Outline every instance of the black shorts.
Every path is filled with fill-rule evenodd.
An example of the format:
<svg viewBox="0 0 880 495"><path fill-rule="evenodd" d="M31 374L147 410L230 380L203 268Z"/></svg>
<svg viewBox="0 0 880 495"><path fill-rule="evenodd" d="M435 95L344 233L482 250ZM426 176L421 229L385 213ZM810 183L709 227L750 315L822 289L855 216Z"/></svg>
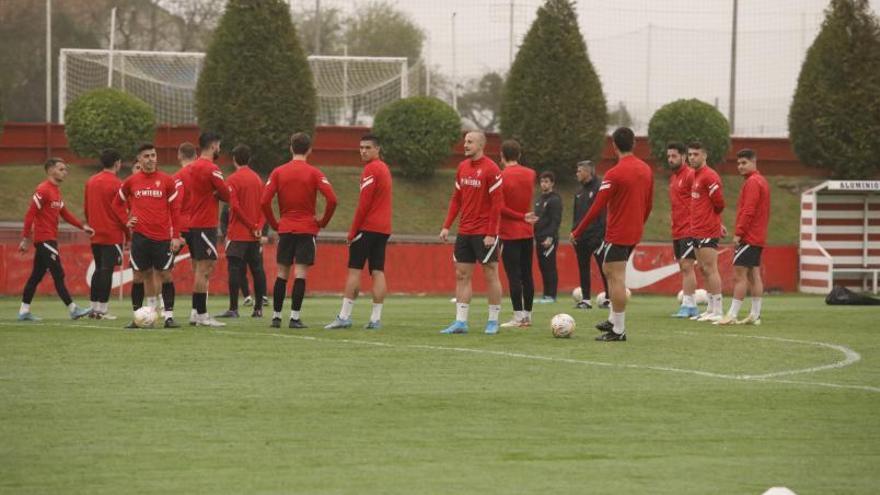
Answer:
<svg viewBox="0 0 880 495"><path fill-rule="evenodd" d="M295 264L311 266L315 263L316 247L316 235L308 234L283 233L279 235L276 259L277 263L284 265L291 265Z"/></svg>
<svg viewBox="0 0 880 495"><path fill-rule="evenodd" d="M192 236L190 231L186 231L181 233L181 236L184 240L187 247L191 254L192 253L193 245L193 243Z"/></svg>
<svg viewBox="0 0 880 495"><path fill-rule="evenodd" d="M359 231L352 240L349 247L349 257L348 268L361 270L369 259L369 271L384 271L385 254L387 242L391 235L366 231Z"/></svg>
<svg viewBox="0 0 880 495"><path fill-rule="evenodd" d="M108 267L112 269L115 266L122 264L123 254L123 248L121 244L92 244L91 247L92 252L95 263L96 270Z"/></svg>
<svg viewBox="0 0 880 495"><path fill-rule="evenodd" d="M733 261L733 266L750 267L756 267L760 266L761 262L762 247L745 244L738 244L735 249Z"/></svg>
<svg viewBox="0 0 880 495"><path fill-rule="evenodd" d="M697 259L694 244L694 240L691 238L673 239L673 244L674 256L676 260L688 259L693 260Z"/></svg>
<svg viewBox="0 0 880 495"><path fill-rule="evenodd" d="M484 244L483 239L487 236L480 234L473 235L463 234L459 234L456 239L453 257L455 262L473 264L478 262L482 264L494 263L498 261L498 247L500 242L500 238L496 237L495 243L491 246L487 248Z"/></svg>
<svg viewBox="0 0 880 495"><path fill-rule="evenodd" d="M152 269L163 271L173 268L174 257L170 247L170 240L162 241L157 241L146 237L139 233L135 232L132 239L131 246L130 261L133 269L137 271L144 271Z"/></svg>
<svg viewBox="0 0 880 495"><path fill-rule="evenodd" d="M618 245L602 241L602 243L596 251L603 264L611 262L627 262L634 248L634 245Z"/></svg>
<svg viewBox="0 0 880 495"><path fill-rule="evenodd" d="M259 241L226 241L225 252L227 258L237 258L246 261L250 261L262 258L262 246Z"/></svg>
<svg viewBox="0 0 880 495"><path fill-rule="evenodd" d="M188 241L192 259L197 260L214 260L218 259L217 242L217 232L216 228L191 228L189 232L190 237Z"/></svg>
<svg viewBox="0 0 880 495"><path fill-rule="evenodd" d="M708 248L718 249L719 238L693 238L692 240L694 244L695 249Z"/></svg>

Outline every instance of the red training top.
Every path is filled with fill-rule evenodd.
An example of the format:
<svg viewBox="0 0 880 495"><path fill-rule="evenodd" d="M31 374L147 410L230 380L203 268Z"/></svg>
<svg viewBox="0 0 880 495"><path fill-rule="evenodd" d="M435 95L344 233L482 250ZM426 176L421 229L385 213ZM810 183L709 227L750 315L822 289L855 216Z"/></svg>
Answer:
<svg viewBox="0 0 880 495"><path fill-rule="evenodd" d="M357 209L348 234L348 241L353 240L358 231L367 231L391 235L392 215L392 179L388 167L383 161L376 159L366 164L363 171L360 184L360 192Z"/></svg>
<svg viewBox="0 0 880 495"><path fill-rule="evenodd" d="M227 239L233 241L246 241L253 242L258 241L260 237L254 235L254 231L261 231L264 223L260 203L263 190L263 184L260 176L247 166L240 167L227 178L226 183L229 193L230 210L227 233Z"/></svg>
<svg viewBox="0 0 880 495"><path fill-rule="evenodd" d="M329 181L321 171L302 160L293 160L274 169L264 189L261 201L262 210L271 227L279 233L317 234L320 228L325 227L331 219L337 205L337 199ZM318 221L315 217L316 203L318 190L326 198L326 204L323 217ZM276 220L272 207L272 200L277 192L281 219L280 223Z"/></svg>
<svg viewBox="0 0 880 495"><path fill-rule="evenodd" d="M735 231L735 235L741 237L741 243L763 247L766 243L767 231L769 222L770 202L770 189L767 181L759 172L756 171L747 175L738 199Z"/></svg>
<svg viewBox="0 0 880 495"><path fill-rule="evenodd" d="M442 228L447 229L451 226L460 210L461 216L458 229L458 234L493 236L498 235L501 211L503 204L503 194L500 189L502 184L501 172L496 163L484 155L476 160L466 159L459 164L456 175L455 184L455 189L451 198L446 219Z"/></svg>
<svg viewBox="0 0 880 495"><path fill-rule="evenodd" d="M104 170L94 175L86 182L84 193L84 212L87 223L94 229L95 233L90 242L94 244L108 245L124 243L128 232L126 225L127 219L127 213L121 204L113 203L122 183L115 173Z"/></svg>
<svg viewBox="0 0 880 495"><path fill-rule="evenodd" d="M185 192L187 199L187 209L190 216L189 228L216 228L219 224L219 200L229 202L229 194L224 182L222 173L218 166L206 158L199 158L187 166L189 170L190 181L184 181Z"/></svg>
<svg viewBox="0 0 880 495"><path fill-rule="evenodd" d="M646 163L632 155L627 155L619 159L618 163L605 174L597 195L590 209L573 232L575 238L579 237L598 216L604 207L608 204L605 242L618 245L635 246L641 239L645 223L651 213L653 196L653 172Z"/></svg>
<svg viewBox="0 0 880 495"><path fill-rule="evenodd" d="M683 163L670 177L669 182L669 195L671 210L671 231L673 240L683 239L691 236L691 196L694 179L694 170L687 163Z"/></svg>
<svg viewBox="0 0 880 495"><path fill-rule="evenodd" d="M721 238L721 214L725 206L721 180L717 173L708 166L704 165L695 171L692 193L691 210L691 236L698 239Z"/></svg>
<svg viewBox="0 0 880 495"><path fill-rule="evenodd" d="M157 170L152 173L147 173L143 171L133 174L124 181L114 201L117 205L128 204L131 216L138 218L132 230L154 241L166 241L180 236L180 218L181 198L173 177Z"/></svg>
<svg viewBox="0 0 880 495"><path fill-rule="evenodd" d="M501 174L503 183L502 188L504 203L501 211L500 230L500 236L502 240L528 239L534 237L533 225L525 222L525 214L531 210L532 202L532 194L534 189L536 174L533 169L520 165L505 167Z"/></svg>
<svg viewBox="0 0 880 495"><path fill-rule="evenodd" d="M175 184L178 189L181 199L180 224L181 232L188 232L191 220L190 215L191 207L189 195L187 192L191 178L189 165L183 167L173 174L172 178L175 180Z"/></svg>
<svg viewBox="0 0 880 495"><path fill-rule="evenodd" d="M25 216L22 237L30 237L33 231L33 243L57 240L57 232L59 215L70 224L82 230L84 225L64 206L59 187L47 179L38 185L33 195L30 206Z"/></svg>

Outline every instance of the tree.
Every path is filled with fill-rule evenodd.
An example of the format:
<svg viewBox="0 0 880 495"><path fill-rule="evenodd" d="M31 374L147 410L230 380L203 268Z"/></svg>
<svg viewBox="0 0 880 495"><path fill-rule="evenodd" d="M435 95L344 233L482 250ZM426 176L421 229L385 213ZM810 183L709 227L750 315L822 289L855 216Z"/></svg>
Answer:
<svg viewBox="0 0 880 495"><path fill-rule="evenodd" d="M560 177L570 177L571 166L581 160L598 158L604 145L607 116L606 103L599 79L588 57L586 45L579 30L577 19L571 0L549 0L538 10L536 19L528 31L512 66L504 88L501 111L501 131L505 137L517 139L523 144L524 162L537 170L552 170Z"/></svg>
<svg viewBox="0 0 880 495"><path fill-rule="evenodd" d="M730 146L730 126L725 116L713 106L705 102L695 99L686 100L682 99L667 104L656 111L649 122L648 132L652 155L658 163L666 163L667 144L672 141L687 143L691 141L700 141L706 150L709 164L717 164L722 162Z"/></svg>
<svg viewBox="0 0 880 495"><path fill-rule="evenodd" d="M374 1L358 8L353 16L347 19L344 39L350 55L355 56L375 56L406 57L410 66L414 64L421 56L425 36L421 28L412 21L409 16L386 1Z"/></svg>
<svg viewBox="0 0 880 495"><path fill-rule="evenodd" d="M345 20L340 9L333 7L322 9L320 13L320 54L315 44L315 32L317 27L316 10L307 8L300 10L296 17L296 24L302 46L308 55L342 55L344 51L344 26Z"/></svg>
<svg viewBox="0 0 880 495"><path fill-rule="evenodd" d="M458 98L458 109L461 115L472 122L475 126L484 131L493 132L497 130L500 113L504 80L502 76L496 72L491 72L471 81L467 85L468 89Z"/></svg>
<svg viewBox="0 0 880 495"><path fill-rule="evenodd" d="M140 143L152 141L155 134L156 123L152 108L146 103L133 95L112 88L101 88L86 93L74 100L65 110L65 131L71 148L79 157L90 158L98 157L102 150L109 148L117 149L125 159L133 159L136 154L136 148Z"/></svg>
<svg viewBox="0 0 880 495"><path fill-rule="evenodd" d="M880 26L876 17L872 15L868 0L831 0L820 32L808 51L798 79L798 85L789 111L789 131L794 151L802 162L831 170L833 176L839 178L866 178L880 172L880 138Z"/></svg>
<svg viewBox="0 0 880 495"><path fill-rule="evenodd" d="M314 133L317 99L311 71L305 54L301 47L286 4L283 0L229 0L208 50L196 89L196 105L199 127L219 132L228 146L246 142L254 151L254 166L266 173L288 157L288 139L291 133L299 131Z"/></svg>
<svg viewBox="0 0 880 495"><path fill-rule="evenodd" d="M609 126L618 127L631 127L633 124L633 120L624 103L625 102L620 101L617 108L609 112L608 121Z"/></svg>

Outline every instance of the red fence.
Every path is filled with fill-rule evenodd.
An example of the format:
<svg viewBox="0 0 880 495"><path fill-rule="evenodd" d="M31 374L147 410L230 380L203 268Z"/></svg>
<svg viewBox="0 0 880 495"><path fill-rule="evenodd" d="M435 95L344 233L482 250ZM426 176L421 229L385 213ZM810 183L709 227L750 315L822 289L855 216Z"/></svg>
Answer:
<svg viewBox="0 0 880 495"><path fill-rule="evenodd" d="M391 242L388 247L386 273L390 293L418 294L454 294L455 278L451 244L412 244ZM677 294L681 282L670 244L645 244L637 247L628 270L628 284L636 293ZM308 277L309 293L341 293L347 272L347 248L344 244L319 242L317 260ZM792 292L797 290L797 246L771 246L764 249L762 268L765 288L768 292L775 291ZM17 253L17 243L0 243L0 295L19 295L31 271L33 249L24 255ZM92 260L90 246L84 242L61 244L60 249L68 286L72 294L82 297L88 295L88 282ZM570 245L562 245L558 254L560 296L564 298L578 283L576 256ZM189 293L192 287L192 274L188 253L178 255L174 276L178 292ZM731 293L733 279L732 260L733 246L722 246L719 260L725 293ZM219 262L209 288L212 294L225 294L227 290L225 262ZM264 251L264 259L270 288L275 276L275 245L268 245ZM38 289L38 294L55 294L51 279L48 274ZM592 282L595 292L601 291L601 280L594 264ZM474 291L485 292L485 285L479 272L474 279ZM538 290L542 290L539 271L536 264L533 269ZM131 273L129 269L122 277L123 285L130 283ZM369 281L365 274L363 287L368 291Z"/></svg>
<svg viewBox="0 0 880 495"><path fill-rule="evenodd" d="M0 164L23 164L42 163L48 156L59 156L71 163L85 164L94 163L95 159L80 159L68 147L63 125L50 124L7 123L0 139ZM762 172L767 175L826 177L827 171L802 165L793 153L788 138L733 138L731 150L725 158L725 162L718 167L721 174L736 174L735 152L742 148L751 148L757 151ZM359 138L370 129L361 127L327 127L318 127L311 161L320 166L356 166L360 164L358 150ZM198 130L197 126L162 126L157 129L155 141L159 154L160 163L172 163L176 158L176 147L183 141L197 142ZM602 172L615 161L609 139L606 144L599 167ZM492 156L498 156L501 138L496 134L489 134L487 152ZM636 155L646 159L650 153L646 138L637 138ZM463 159L461 143L457 143L448 164L452 165Z"/></svg>

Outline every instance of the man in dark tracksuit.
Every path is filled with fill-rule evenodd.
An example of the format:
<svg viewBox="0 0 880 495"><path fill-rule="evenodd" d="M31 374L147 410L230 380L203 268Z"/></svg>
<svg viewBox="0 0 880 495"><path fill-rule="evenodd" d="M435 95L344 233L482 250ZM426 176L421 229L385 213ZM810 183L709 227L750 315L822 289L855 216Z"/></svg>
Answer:
<svg viewBox="0 0 880 495"><path fill-rule="evenodd" d="M607 295L607 281L601 269L601 260L596 253L604 238L606 220L604 211L599 217L577 240L575 248L578 264L582 294L582 300L576 304L577 309L591 309L591 256L595 256L604 287ZM576 176L580 186L575 195L572 230L576 227L592 206L602 181L596 174L594 163L588 160L577 163ZM607 302L601 306L607 308Z"/></svg>
<svg viewBox="0 0 880 495"><path fill-rule="evenodd" d="M535 231L535 241L539 267L543 282L543 297L536 302L542 303L551 303L556 302L558 281L557 262L557 256L559 233L563 210L561 197L553 190L555 185L555 175L548 170L540 174L540 182L541 195L535 202L533 211L539 218L534 227Z"/></svg>

